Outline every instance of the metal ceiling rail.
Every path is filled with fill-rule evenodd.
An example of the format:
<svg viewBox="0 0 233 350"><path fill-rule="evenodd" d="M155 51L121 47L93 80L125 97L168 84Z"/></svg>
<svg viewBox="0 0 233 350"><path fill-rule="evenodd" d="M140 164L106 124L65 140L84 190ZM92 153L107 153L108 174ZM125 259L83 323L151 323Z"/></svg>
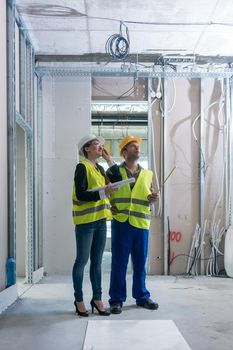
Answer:
<svg viewBox="0 0 233 350"><path fill-rule="evenodd" d="M225 64L228 65L232 65L233 60L233 56L204 56L195 54L187 54L183 55L179 54L174 55L174 54L167 53L164 51L159 52L147 53L138 53L130 54L124 59L124 63L131 64L139 64L142 62L145 64L160 65L164 65L168 63L190 63L198 65L210 64L221 65ZM89 53L77 55L73 54L58 54L60 55L52 54L39 54L37 53L35 58L37 63L42 64L54 62L62 64L63 63L70 63L81 64L85 63L90 65L95 63L100 65L101 64L106 64L106 62L115 63L122 64L123 60L110 60L110 56L106 53Z"/></svg>
<svg viewBox="0 0 233 350"><path fill-rule="evenodd" d="M229 68L217 66L205 67L194 66L190 67L181 67L177 66L175 70L170 67L157 66L148 68L142 67L133 67L124 66L119 68L107 67L83 67L77 65L77 67L47 67L39 66L35 68L35 72L38 77L49 76L131 76L136 78L171 77L189 77L193 78L210 77L214 78L223 77L233 77L233 68Z"/></svg>

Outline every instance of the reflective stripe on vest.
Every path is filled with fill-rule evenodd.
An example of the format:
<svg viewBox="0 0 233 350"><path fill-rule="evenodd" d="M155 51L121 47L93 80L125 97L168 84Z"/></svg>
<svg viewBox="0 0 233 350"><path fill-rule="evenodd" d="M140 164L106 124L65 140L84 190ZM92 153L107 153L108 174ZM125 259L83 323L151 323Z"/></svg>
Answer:
<svg viewBox="0 0 233 350"><path fill-rule="evenodd" d="M114 198L116 199L111 199L111 204L114 205L117 203L131 203L140 204L145 206L149 206L151 204L147 201L146 201L138 199L132 198L133 199L127 198Z"/></svg>
<svg viewBox="0 0 233 350"><path fill-rule="evenodd" d="M73 204L72 208L73 222L75 225L79 224L83 224L96 221L104 218L109 219L112 217L110 209L110 204L108 198L96 201L81 201L76 197L75 184L73 186ZM96 167L87 161L83 160L80 162L85 165L87 177L88 189L89 190L93 188L102 186L106 185L104 176L95 168Z"/></svg>
<svg viewBox="0 0 233 350"><path fill-rule="evenodd" d="M149 170L141 169L140 173L132 190L131 189L129 184L123 186L116 192L111 195L111 205L116 207L118 211L116 215L112 216L118 221L125 222L127 219L131 225L136 227L145 229L149 229L151 216L150 208L150 204L147 198L151 192L151 188L153 173ZM122 179L127 179L127 175L126 171L124 167L120 167L120 171L122 175Z"/></svg>
<svg viewBox="0 0 233 350"><path fill-rule="evenodd" d="M77 211L73 211L73 216L82 216L88 214L94 213L100 211L104 209L109 209L110 211L110 205L105 203L106 204L100 204L102 205L91 207L93 208L88 208L83 210Z"/></svg>

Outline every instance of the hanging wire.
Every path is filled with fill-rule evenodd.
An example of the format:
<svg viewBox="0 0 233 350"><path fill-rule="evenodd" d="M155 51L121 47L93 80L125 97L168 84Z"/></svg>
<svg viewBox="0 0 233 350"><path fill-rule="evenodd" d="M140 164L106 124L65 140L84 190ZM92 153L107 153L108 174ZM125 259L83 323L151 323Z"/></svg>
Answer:
<svg viewBox="0 0 233 350"><path fill-rule="evenodd" d="M111 35L108 39L105 46L106 53L116 60L121 60L125 58L126 58L129 53L129 47L130 43L128 27L122 22L120 22L120 33ZM126 37L126 39L123 34L122 29L123 25L125 27Z"/></svg>

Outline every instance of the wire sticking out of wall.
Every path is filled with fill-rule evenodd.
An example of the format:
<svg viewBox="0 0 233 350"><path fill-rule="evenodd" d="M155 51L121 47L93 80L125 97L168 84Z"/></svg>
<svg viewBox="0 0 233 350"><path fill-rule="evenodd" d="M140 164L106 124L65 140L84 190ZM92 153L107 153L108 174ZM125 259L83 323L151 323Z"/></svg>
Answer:
<svg viewBox="0 0 233 350"><path fill-rule="evenodd" d="M128 27L122 22L120 22L120 33L111 35L108 39L105 46L106 53L116 60L122 60L126 58L128 56L129 52L130 45L129 32ZM124 37L122 29L123 25L125 28L125 35Z"/></svg>

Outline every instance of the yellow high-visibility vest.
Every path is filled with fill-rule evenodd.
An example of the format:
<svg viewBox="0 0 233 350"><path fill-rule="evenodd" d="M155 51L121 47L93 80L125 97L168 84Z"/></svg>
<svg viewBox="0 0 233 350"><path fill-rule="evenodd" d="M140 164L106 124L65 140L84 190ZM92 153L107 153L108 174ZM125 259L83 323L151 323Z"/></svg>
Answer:
<svg viewBox="0 0 233 350"><path fill-rule="evenodd" d="M111 194L110 199L111 205L117 208L118 212L116 215L112 215L114 219L120 222L125 222L127 219L131 225L135 227L145 229L149 229L151 216L150 203L147 198L150 193L151 195L151 188L153 173L149 170L141 169L141 170L132 190L131 191L130 184L125 185L120 188L115 192ZM122 175L123 180L128 178L126 171L124 167L120 167L120 171Z"/></svg>
<svg viewBox="0 0 233 350"><path fill-rule="evenodd" d="M75 188L75 182L73 188L73 193L72 197L73 203L72 210L73 218L73 222L75 225L88 223L96 221L104 218L108 219L112 218L110 207L109 199L107 198L101 200L95 201L81 201L77 198ZM100 187L106 185L104 177L98 169L93 165L84 159L80 162L85 165L86 169L87 176L88 190L90 190L96 187Z"/></svg>

